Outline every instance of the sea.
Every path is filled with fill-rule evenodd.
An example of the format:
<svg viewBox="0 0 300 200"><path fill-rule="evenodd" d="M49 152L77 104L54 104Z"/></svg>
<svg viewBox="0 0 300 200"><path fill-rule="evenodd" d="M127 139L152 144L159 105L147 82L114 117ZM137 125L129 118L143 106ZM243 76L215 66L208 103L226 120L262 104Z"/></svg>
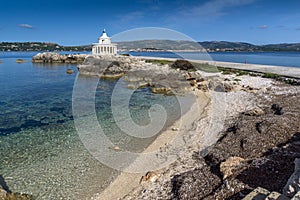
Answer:
<svg viewBox="0 0 300 200"><path fill-rule="evenodd" d="M30 194L36 199L89 199L95 194L101 192L120 172L100 162L85 148L76 130L72 108L72 100L73 88L77 80L82 80L86 83L93 82L92 78L80 75L75 64L31 64L31 57L39 52L0 52L0 113L0 183L3 188L14 192ZM125 149L129 151L140 152L155 139L155 136L144 139L133 137L126 134L116 125L111 107L111 97L116 85L122 89L122 94L114 94L122 98L123 92L131 92L127 87L126 81L121 78L116 80L106 79L99 79L95 93L95 108L98 122L102 126L105 133L118 148ZM168 126L182 114L177 98L171 95L153 94L148 87L136 89L132 94L128 107L132 118L137 124L144 125L150 122L149 111L151 106L158 104L164 107L168 116L168 120L165 126ZM212 53L208 56L213 60L246 63L300 67L300 53L288 52L278 53ZM133 56L181 57L195 59L199 58L199 53L192 52L176 54L168 52L129 52ZM73 74L66 74L67 69L75 70ZM25 63L17 63L16 59L24 59ZM73 52L60 52L64 54Z"/></svg>

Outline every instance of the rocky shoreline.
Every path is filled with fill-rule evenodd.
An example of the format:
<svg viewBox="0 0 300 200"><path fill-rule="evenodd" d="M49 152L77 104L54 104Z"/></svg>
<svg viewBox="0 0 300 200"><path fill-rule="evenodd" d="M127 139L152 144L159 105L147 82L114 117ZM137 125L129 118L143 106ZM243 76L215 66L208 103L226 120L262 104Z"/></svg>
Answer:
<svg viewBox="0 0 300 200"><path fill-rule="evenodd" d="M299 100L300 92L299 86L294 86L267 78L255 77L247 75L238 76L234 74L223 75L223 83L231 86L227 93L227 112L226 123L223 130L218 135L218 140L213 146L204 149L191 145L185 153L183 157L168 167L158 172L159 178L154 181L150 178L143 182L134 190L122 199L237 199L253 199L255 195L251 197L247 196L253 190L264 199L269 195L277 195L277 199L291 199L299 190L300 183L298 178L289 178L299 166L295 166L294 161L300 157L300 129L298 120L300 116L300 104ZM266 191L263 195L256 191ZM203 119L196 124L203 124ZM201 135L201 130L195 130Z"/></svg>
<svg viewBox="0 0 300 200"><path fill-rule="evenodd" d="M98 76L101 78L118 78L123 77L128 84L127 87L131 89L136 89L140 87L151 87L152 92L170 95L174 93L181 93L190 90L192 86L201 87L206 79L187 61L178 60L173 62L160 62L148 61L136 57L126 56L95 56L91 55L86 57L85 61L82 64L78 65L78 69L81 75ZM189 68L184 69L187 65Z"/></svg>
<svg viewBox="0 0 300 200"><path fill-rule="evenodd" d="M87 55L88 54L64 54L62 55L58 53L52 52L47 52L45 53L39 53L36 55L32 57L32 63L63 63L74 64L78 64L83 63Z"/></svg>

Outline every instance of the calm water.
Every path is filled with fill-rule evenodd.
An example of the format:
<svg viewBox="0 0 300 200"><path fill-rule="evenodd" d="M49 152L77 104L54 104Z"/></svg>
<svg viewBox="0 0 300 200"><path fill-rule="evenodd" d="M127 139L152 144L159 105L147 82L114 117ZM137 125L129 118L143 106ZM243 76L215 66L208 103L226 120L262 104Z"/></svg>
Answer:
<svg viewBox="0 0 300 200"><path fill-rule="evenodd" d="M29 59L37 53L13 53L0 53L0 84L1 88L0 95L0 175L5 181L11 191L31 194L38 199L86 199L98 192L119 173L103 165L89 154L81 142L74 126L72 111L72 91L76 77L88 83L91 78L78 75L76 65L43 65L32 64ZM115 85L118 81L124 91L128 90L124 81L120 80L100 80L96 92L96 100L95 104L98 120L107 135L114 144L122 149L139 152L155 138L139 139L131 137L121 131L114 122L110 107L110 98ZM129 108L133 119L139 124L147 124L149 120L148 111L151 105L158 103L166 108L169 117L167 126L175 119L179 117L180 112L177 100L172 96L167 96L150 93L149 88L135 90L131 98ZM26 63L19 64L15 62L18 58L27 59ZM66 69L72 69L76 72L71 75L66 74Z"/></svg>
<svg viewBox="0 0 300 200"><path fill-rule="evenodd" d="M246 62L252 64L276 65L283 66L300 67L300 52L264 52L260 53L238 52L226 52L220 53L214 52L209 54L212 60L219 61L231 62L244 63ZM177 54L170 52L130 52L131 55L142 56L165 57L177 58L180 57L187 59L193 59L206 60L210 59L206 54L200 53L177 53Z"/></svg>

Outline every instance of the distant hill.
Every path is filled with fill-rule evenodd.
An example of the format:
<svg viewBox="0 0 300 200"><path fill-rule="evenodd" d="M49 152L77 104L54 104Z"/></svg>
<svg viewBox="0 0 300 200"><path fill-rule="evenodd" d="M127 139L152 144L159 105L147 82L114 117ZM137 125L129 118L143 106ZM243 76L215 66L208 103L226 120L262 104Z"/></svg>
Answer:
<svg viewBox="0 0 300 200"><path fill-rule="evenodd" d="M262 48L264 51L271 51L269 50L276 51L300 51L300 43L294 43L290 44L288 43L284 43L282 44L275 44L263 45Z"/></svg>
<svg viewBox="0 0 300 200"><path fill-rule="evenodd" d="M138 50L136 49L145 50L193 50L203 50L203 49L197 42L187 41L164 40L141 40L139 41L138 41L118 42L118 49L129 50Z"/></svg>
<svg viewBox="0 0 300 200"><path fill-rule="evenodd" d="M161 51L165 50L180 51L203 51L205 50L211 52L231 52L229 51L238 52L258 52L291 51L296 51L300 52L300 43L298 43L286 44L288 43L280 44L256 45L248 43L240 42L214 41L197 42L187 41L161 40L142 40L138 41L134 41L118 42L118 49L122 51ZM75 46L63 46L55 43L39 42L0 42L0 51L91 51L93 45Z"/></svg>
<svg viewBox="0 0 300 200"><path fill-rule="evenodd" d="M221 51L254 51L259 49L259 46L254 45L249 43L237 42L218 41L206 41L204 42L199 42L200 45L204 48L208 50L216 51L220 50Z"/></svg>
<svg viewBox="0 0 300 200"><path fill-rule="evenodd" d="M79 46L62 46L58 44L54 43L40 42L0 42L0 51L90 51L91 49L91 45Z"/></svg>

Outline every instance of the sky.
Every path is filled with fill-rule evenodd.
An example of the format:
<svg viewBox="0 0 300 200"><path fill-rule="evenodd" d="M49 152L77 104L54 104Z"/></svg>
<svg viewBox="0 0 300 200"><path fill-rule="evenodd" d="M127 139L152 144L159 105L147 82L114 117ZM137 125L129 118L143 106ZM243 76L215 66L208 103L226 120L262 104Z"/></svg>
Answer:
<svg viewBox="0 0 300 200"><path fill-rule="evenodd" d="M89 44L97 42L97 38L101 35L103 29L105 28L108 35L112 36L131 29L147 27L156 27L174 30L186 35L196 41L220 41L247 42L258 45L280 43L300 43L300 0L183 0L126 0L120 1L106 0L0 0L0 42L24 42L28 41L47 42L52 42L68 46Z"/></svg>

